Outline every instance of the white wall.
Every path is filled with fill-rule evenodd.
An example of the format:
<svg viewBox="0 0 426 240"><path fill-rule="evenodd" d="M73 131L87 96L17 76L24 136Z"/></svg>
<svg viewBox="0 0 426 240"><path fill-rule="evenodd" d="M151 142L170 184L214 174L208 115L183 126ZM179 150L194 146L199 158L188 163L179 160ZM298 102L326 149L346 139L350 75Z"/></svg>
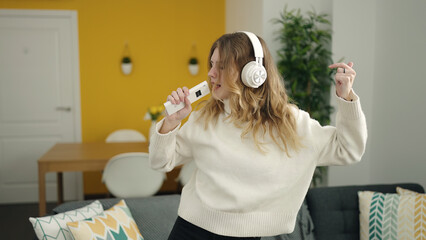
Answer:
<svg viewBox="0 0 426 240"><path fill-rule="evenodd" d="M417 182L426 187L426 146L426 128L423 122L426 116L426 97L424 93L426 86L426 80L423 76L422 70L426 64L426 18L423 14L426 10L426 2L413 0L406 1L390 0L369 1L365 0L355 2L347 0L334 1L333 8L333 26L335 33L333 41L333 53L349 53L358 64L355 89L360 94L368 122L369 130L368 148L362 164L353 167L338 169L332 169L330 176L330 183L337 185L355 182L362 183L364 178L368 178L369 183Z"/></svg>
<svg viewBox="0 0 426 240"><path fill-rule="evenodd" d="M263 25L262 21L263 7L263 1L259 0L227 0L226 3L226 32L229 33L239 31L249 31L261 36L263 35Z"/></svg>
<svg viewBox="0 0 426 240"><path fill-rule="evenodd" d="M426 2L413 0L407 1L392 0L390 4L387 0L381 0L377 6L376 31L375 71L374 88L374 107L371 148L372 168L374 172L371 177L373 182L393 182L408 181L419 182L426 188L426 128L424 120L426 116L426 79L423 73L426 66L426 18L424 14L426 10Z"/></svg>
<svg viewBox="0 0 426 240"><path fill-rule="evenodd" d="M340 167L329 167L329 185L338 185L363 184L372 183L371 174L373 174L371 167L371 145L373 136L371 131L373 123L373 104L374 100L373 95L374 88L373 84L375 68L373 67L375 63L375 38L376 22L375 1L365 0L360 0L355 3L345 0L333 1L333 38L332 45L333 59L337 60L343 57L345 62L354 61L354 68L357 72L357 76L354 83L353 89L360 97L363 109L366 116L369 133L369 137L366 151L361 162L355 165ZM334 106L336 107L335 98L331 98ZM333 125L334 124L335 114L331 117ZM331 92L335 92L334 87Z"/></svg>
<svg viewBox="0 0 426 240"><path fill-rule="evenodd" d="M426 66L426 19L423 13L426 12L426 1L412 0L403 1L397 0L362 0L356 1L342 0L328 1L302 0L290 0L286 1L274 0L249 1L243 0L227 0L227 16L227 32L243 29L255 32L264 38L276 61L276 51L280 48L275 33L280 27L270 21L274 18L278 18L286 3L289 9L300 8L305 12L314 8L318 13L328 13L332 17L333 33L332 51L335 60L345 56L345 61L354 61L357 74L354 89L360 97L367 120L369 135L366 152L361 163L355 165L342 167L331 167L329 173L329 185L364 184L406 182L418 182L426 188L426 174L422 173L426 170L426 129L422 120L426 118L426 109L423 105L426 101L426 80L422 71ZM238 23L231 16L239 11ZM261 8L263 13L252 14ZM245 15L240 12L251 13Z"/></svg>

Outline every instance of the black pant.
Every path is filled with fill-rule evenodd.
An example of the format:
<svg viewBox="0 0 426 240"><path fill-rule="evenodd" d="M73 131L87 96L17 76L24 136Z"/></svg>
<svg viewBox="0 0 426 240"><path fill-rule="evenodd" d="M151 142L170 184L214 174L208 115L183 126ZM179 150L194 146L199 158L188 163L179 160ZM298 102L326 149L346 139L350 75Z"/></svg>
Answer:
<svg viewBox="0 0 426 240"><path fill-rule="evenodd" d="M260 240L260 237L230 237L218 235L210 232L197 226L196 226L180 217L178 217L170 234L168 240Z"/></svg>

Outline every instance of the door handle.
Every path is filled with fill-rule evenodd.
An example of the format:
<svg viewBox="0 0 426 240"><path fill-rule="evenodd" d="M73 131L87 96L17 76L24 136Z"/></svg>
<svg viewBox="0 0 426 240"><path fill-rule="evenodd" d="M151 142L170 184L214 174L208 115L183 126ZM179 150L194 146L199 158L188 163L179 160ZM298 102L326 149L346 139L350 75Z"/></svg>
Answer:
<svg viewBox="0 0 426 240"><path fill-rule="evenodd" d="M56 110L59 111L63 111L70 112L71 111L71 107L56 107Z"/></svg>

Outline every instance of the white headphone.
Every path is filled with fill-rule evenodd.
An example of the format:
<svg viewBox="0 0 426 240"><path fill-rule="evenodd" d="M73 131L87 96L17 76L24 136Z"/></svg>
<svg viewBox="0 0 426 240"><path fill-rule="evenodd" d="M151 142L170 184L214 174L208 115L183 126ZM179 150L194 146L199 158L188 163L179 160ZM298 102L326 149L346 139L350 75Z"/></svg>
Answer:
<svg viewBox="0 0 426 240"><path fill-rule="evenodd" d="M262 46L259 39L254 33L242 31L244 33L248 36L251 42L254 49L255 61L251 61L246 64L243 68L241 74L241 78L243 82L247 87L256 88L262 85L265 81L267 77L267 72L263 65L263 58L264 58Z"/></svg>

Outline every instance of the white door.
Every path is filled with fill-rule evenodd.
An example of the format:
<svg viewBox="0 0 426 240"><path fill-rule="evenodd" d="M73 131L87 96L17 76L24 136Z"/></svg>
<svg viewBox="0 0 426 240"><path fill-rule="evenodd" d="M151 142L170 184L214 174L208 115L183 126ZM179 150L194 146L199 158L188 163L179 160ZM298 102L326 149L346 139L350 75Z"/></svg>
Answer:
<svg viewBox="0 0 426 240"><path fill-rule="evenodd" d="M77 21L76 11L9 10L0 10L0 203L21 202L38 202L38 176L37 159L57 142L72 142L81 141L80 98ZM74 173L64 173L64 196L65 200L81 198L81 175ZM55 173L48 173L47 178L47 201L56 201L56 177Z"/></svg>

